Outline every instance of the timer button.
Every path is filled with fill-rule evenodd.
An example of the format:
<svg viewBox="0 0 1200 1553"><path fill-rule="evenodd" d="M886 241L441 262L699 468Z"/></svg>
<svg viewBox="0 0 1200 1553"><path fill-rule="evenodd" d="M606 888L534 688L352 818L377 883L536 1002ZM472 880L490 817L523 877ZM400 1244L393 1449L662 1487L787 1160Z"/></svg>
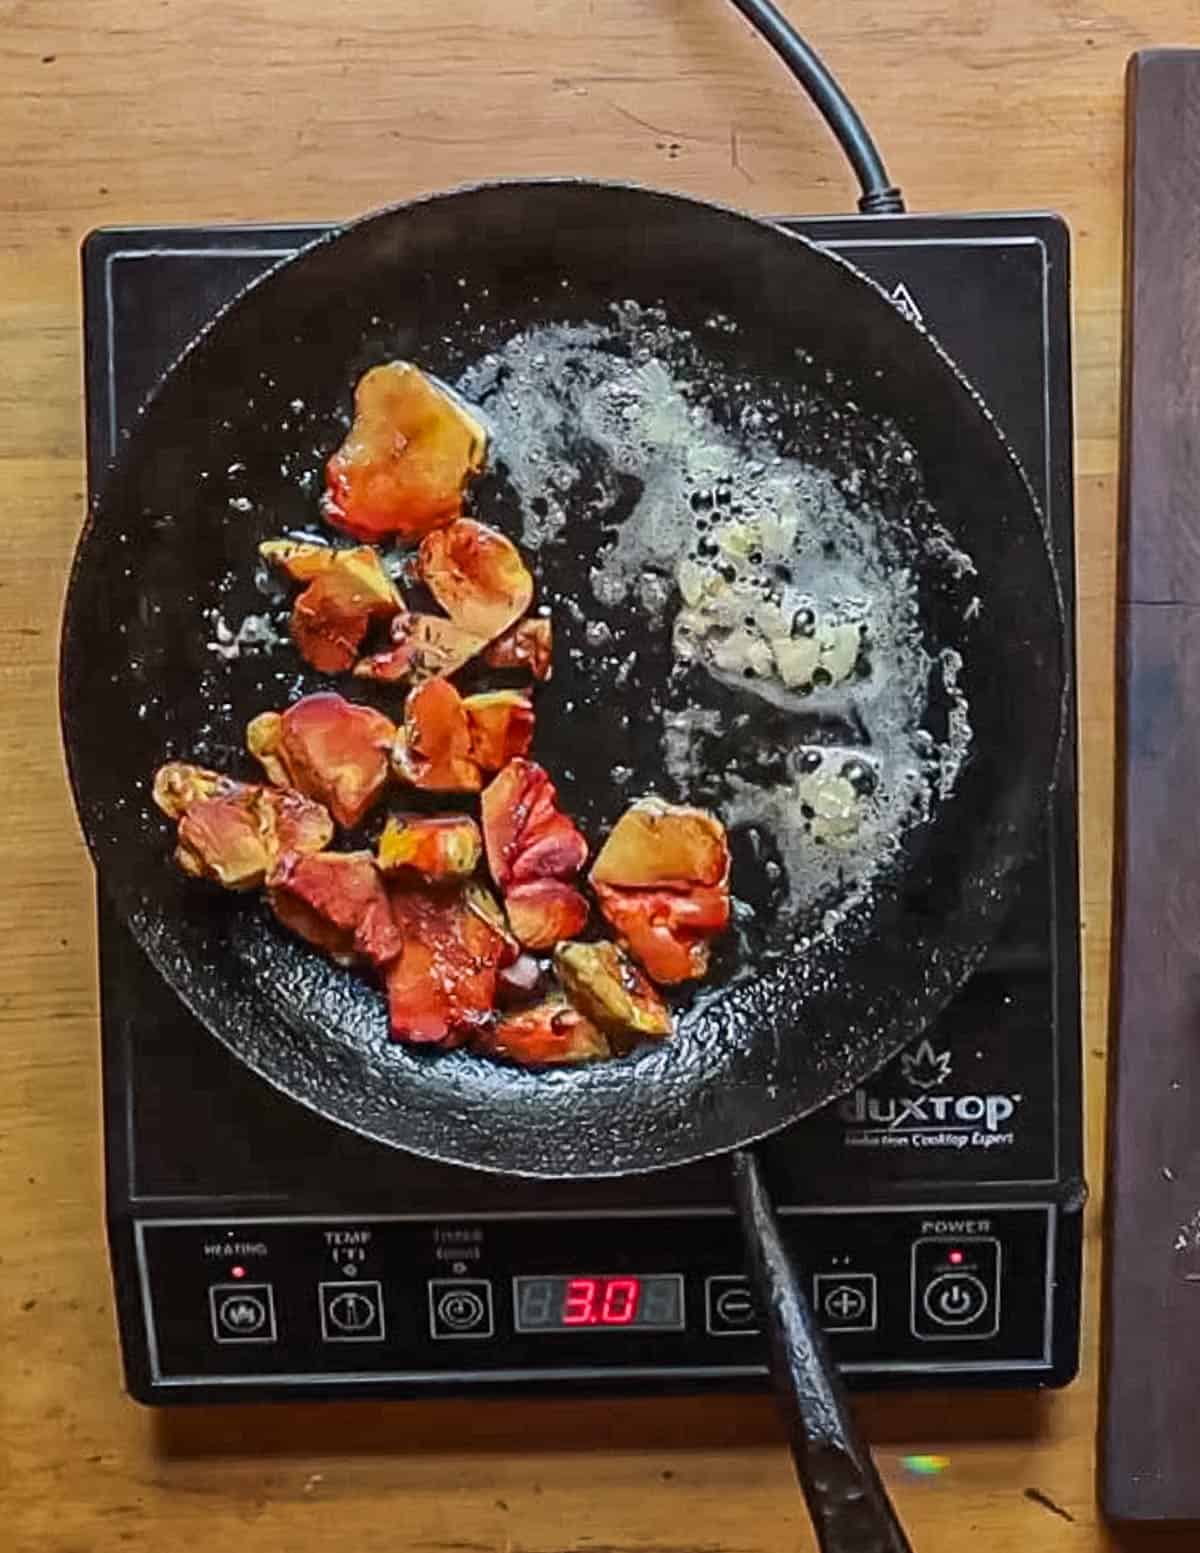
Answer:
<svg viewBox="0 0 1200 1553"><path fill-rule="evenodd" d="M428 1281L428 1294L431 1337L436 1340L453 1339L485 1339L494 1336L494 1320L491 1281L482 1279L434 1279Z"/></svg>

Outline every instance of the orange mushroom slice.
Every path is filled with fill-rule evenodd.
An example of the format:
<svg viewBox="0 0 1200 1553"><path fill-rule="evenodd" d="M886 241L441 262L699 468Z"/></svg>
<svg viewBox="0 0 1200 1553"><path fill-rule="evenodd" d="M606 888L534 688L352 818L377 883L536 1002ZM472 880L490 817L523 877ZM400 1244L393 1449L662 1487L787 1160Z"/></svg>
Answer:
<svg viewBox="0 0 1200 1553"><path fill-rule="evenodd" d="M261 542L258 547L260 556L294 582L309 583L330 568L337 553L332 546L321 541L307 541L287 539L276 539Z"/></svg>
<svg viewBox="0 0 1200 1553"><path fill-rule="evenodd" d="M173 761L160 768L154 779L154 801L168 817L178 821L176 861L181 869L193 877L209 879L232 891L245 891L260 887L283 852L316 853L328 845L333 836L333 823L325 807L290 789L280 790L240 782L198 766Z"/></svg>
<svg viewBox="0 0 1200 1553"><path fill-rule="evenodd" d="M352 703L334 692L319 692L299 700L282 713L266 712L252 720L247 729L247 746L276 786L288 785L327 805L338 823L349 828L359 823L380 795L388 779L389 754L398 732L389 718L372 708Z"/></svg>
<svg viewBox="0 0 1200 1553"><path fill-rule="evenodd" d="M620 818L595 859L591 873L592 883L629 887L719 885L728 879L729 853L724 825L715 816L701 809L670 804L650 796L633 803Z"/></svg>
<svg viewBox="0 0 1200 1553"><path fill-rule="evenodd" d="M493 641L483 652L483 661L487 666L500 669L528 669L536 681L548 681L552 675L552 659L553 633L551 617L538 615L526 617Z"/></svg>
<svg viewBox="0 0 1200 1553"><path fill-rule="evenodd" d="M403 941L401 952L386 970L391 1038L396 1041L451 1047L487 1033L492 1023L497 987L497 972L506 951L501 935L477 912L471 909L462 888L425 886L390 888L393 917Z"/></svg>
<svg viewBox="0 0 1200 1553"><path fill-rule="evenodd" d="M473 519L459 518L423 539L419 552L419 569L422 580L456 626L490 641L503 634L526 612L533 598L533 580L515 545L502 533Z"/></svg>
<svg viewBox="0 0 1200 1553"><path fill-rule="evenodd" d="M648 798L635 803L620 819L599 853L590 875L602 913L619 938L657 983L668 985L704 976L708 968L710 940L727 927L730 913L729 852L723 824L708 812Z"/></svg>
<svg viewBox="0 0 1200 1553"><path fill-rule="evenodd" d="M515 691L489 692L463 699L446 679L433 679L412 690L406 700L404 727L393 750L393 764L399 777L414 786L435 791L477 791L483 786L483 772L496 770L512 758L528 749L535 720L529 698Z"/></svg>
<svg viewBox="0 0 1200 1553"><path fill-rule="evenodd" d="M469 815L394 815L389 818L381 835L378 848L378 866L386 875L410 870L430 882L441 882L470 876L476 869L482 853L482 840L478 825Z"/></svg>
<svg viewBox="0 0 1200 1553"><path fill-rule="evenodd" d="M376 967L385 966L399 954L403 944L384 885L370 852L336 853L324 852L311 857L289 852L281 858L267 880L267 897L276 916L289 929L345 966L363 962Z"/></svg>
<svg viewBox="0 0 1200 1553"><path fill-rule="evenodd" d="M202 801L192 806L179 822L176 861L186 873L213 880L229 890L250 890L260 886L285 848L315 852L329 843L333 833L332 821L324 807L290 791L278 792L252 785L236 795Z"/></svg>
<svg viewBox="0 0 1200 1553"><path fill-rule="evenodd" d="M608 1038L567 1000L558 997L509 1015L471 1042L475 1052L533 1067L577 1064L611 1058L612 1051Z"/></svg>
<svg viewBox="0 0 1200 1553"><path fill-rule="evenodd" d="M430 678L450 676L479 653L486 639L467 631L440 616L403 612L393 618L390 629L393 647L359 660L354 670L356 676L379 681L419 684Z"/></svg>
<svg viewBox="0 0 1200 1553"><path fill-rule="evenodd" d="M413 786L432 791L480 791L483 776L472 755L471 731L463 699L446 679L431 679L410 692L406 700L404 726L395 740L392 752L393 768L399 778Z"/></svg>
<svg viewBox="0 0 1200 1553"><path fill-rule="evenodd" d="M179 821L175 859L181 870L194 877L212 880L228 890L242 892L259 888L274 862L275 849L265 828L255 793L248 792L240 796L200 801Z"/></svg>
<svg viewBox="0 0 1200 1553"><path fill-rule="evenodd" d="M157 769L153 782L152 793L155 804L168 818L179 820L196 802L229 796L244 791L249 785L221 773L187 762L169 761Z"/></svg>
<svg viewBox="0 0 1200 1553"><path fill-rule="evenodd" d="M554 953L554 968L570 1001L613 1041L617 1047L627 1049L643 1039L661 1040L673 1033L670 1010L642 970L615 943L560 942Z"/></svg>
<svg viewBox="0 0 1200 1553"><path fill-rule="evenodd" d="M528 696L513 690L500 690L473 695L465 698L463 703L469 724L471 758L486 772L498 771L514 758L526 755L531 743L534 729L534 712Z"/></svg>
<svg viewBox="0 0 1200 1553"><path fill-rule="evenodd" d="M452 520L459 513L465 484L483 466L487 441L484 429L462 406L411 363L397 361L373 367L358 381L354 396L354 420L347 437L327 462L323 515L331 525L368 543L396 535L412 541Z"/></svg>
<svg viewBox="0 0 1200 1553"><path fill-rule="evenodd" d="M330 675L352 669L364 638L373 621L394 616L402 609L402 600L375 550L368 546L341 550L315 544L278 540L260 544L260 554L294 580L308 582L292 607L291 634L300 653L315 668Z"/></svg>

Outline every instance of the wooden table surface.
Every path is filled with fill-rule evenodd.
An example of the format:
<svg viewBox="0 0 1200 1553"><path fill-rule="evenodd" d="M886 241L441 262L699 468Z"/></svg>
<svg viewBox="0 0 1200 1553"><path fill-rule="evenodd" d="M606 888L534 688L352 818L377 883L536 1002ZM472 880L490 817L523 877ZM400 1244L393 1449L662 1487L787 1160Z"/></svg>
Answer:
<svg viewBox="0 0 1200 1553"><path fill-rule="evenodd" d="M529 1553L769 1553L812 1545L768 1400L347 1405L150 1413L122 1398L102 1229L93 886L63 778L55 698L56 635L64 578L83 511L78 246L88 229L105 223L337 217L479 175L576 172L623 176L772 212L846 210L853 202L847 172L821 124L724 0L358 0L340 7L309 0L40 0L0 0L0 464L6 501L0 581L0 769L6 812L0 946L0 1506L15 1553L312 1549ZM1192 0L857 0L837 6L791 3L862 105L913 208L938 211L1043 207L1064 212L1074 229L1089 1149L1088 1287L1083 1378L1060 1395L887 1397L863 1408L918 1553L975 1545L996 1553L1113 1548L1093 1508L1098 1249L1109 917L1113 615L1121 275L1123 66L1134 48L1200 41ZM945 1453L950 1466L932 1479L905 1475L906 1452ZM1187 1533L1154 1547L1195 1548Z"/></svg>

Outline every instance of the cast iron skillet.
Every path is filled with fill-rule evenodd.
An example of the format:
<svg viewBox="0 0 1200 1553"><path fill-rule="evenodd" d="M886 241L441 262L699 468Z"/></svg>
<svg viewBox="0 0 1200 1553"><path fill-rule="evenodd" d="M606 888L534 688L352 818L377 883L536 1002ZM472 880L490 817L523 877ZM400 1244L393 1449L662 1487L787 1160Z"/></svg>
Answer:
<svg viewBox="0 0 1200 1553"><path fill-rule="evenodd" d="M811 1112L879 1067L928 1023L973 968L997 922L1052 785L1063 721L1064 649L1057 584L1042 520L1021 470L980 400L937 346L859 272L805 241L734 212L665 194L581 181L477 187L385 211L315 244L250 288L203 333L162 381L112 471L77 549L61 654L63 719L77 806L100 877L141 945L190 1009L255 1072L326 1117L376 1139L444 1162L529 1176L598 1176L647 1171L730 1149L780 1382L791 1389L792 1446L824 1547L856 1550L906 1546L866 1453L854 1434L826 1348L788 1267L749 1144ZM220 896L183 879L168 862L169 836L149 800L149 777L164 757L193 757L250 775L241 735L248 717L317 685L289 647L226 661L211 649L217 612L230 624L266 605L253 580L259 539L314 523L321 462L343 435L352 384L367 365L394 357L413 358L448 382L521 329L557 321L604 323L631 301L690 332L693 369L717 384L716 412L733 422L749 399L776 407L776 443L826 471L898 537L912 529L923 629L932 649L960 652L974 738L969 761L928 822L907 830L896 867L836 936L802 953L778 935L774 897L750 838L735 836L734 892L752 907L741 937L718 953L710 987L679 1002L680 1039L616 1064L536 1074L457 1054L434 1057L389 1045L380 993L289 938L257 902ZM601 670L574 600L596 613L587 581L598 547L635 498L620 472L598 466L596 448L565 428L575 477L561 490L565 539L538 556L538 586L556 610L555 680L538 694L536 756L557 776L563 803L596 843L631 796L650 790L719 806L725 766L768 757L779 730L759 699L730 692L709 750L710 791L679 793L665 772L654 700L670 662L665 637L633 603L605 615L616 641L639 648L636 670L622 685ZM480 515L519 536L521 522L500 449L473 502ZM935 522L975 563L965 576L931 538Z"/></svg>

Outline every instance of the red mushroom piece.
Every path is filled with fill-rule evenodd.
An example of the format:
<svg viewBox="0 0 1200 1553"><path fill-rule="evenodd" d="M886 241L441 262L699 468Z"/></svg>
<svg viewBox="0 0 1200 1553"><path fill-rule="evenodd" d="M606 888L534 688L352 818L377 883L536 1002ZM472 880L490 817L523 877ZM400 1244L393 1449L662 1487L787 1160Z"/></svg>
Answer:
<svg viewBox="0 0 1200 1553"><path fill-rule="evenodd" d="M535 950L551 949L563 940L570 939L583 930L590 914L587 899L572 885L559 879L530 879L511 887L505 896L505 907L511 929L518 940L524 947Z"/></svg>
<svg viewBox="0 0 1200 1553"><path fill-rule="evenodd" d="M333 526L363 541L379 541L395 534L413 541L452 520L460 511L463 491L470 477L481 469L486 451L486 433L464 408L410 363L394 362L374 367L361 378L354 393L354 421L345 440L327 463L323 514Z"/></svg>
<svg viewBox="0 0 1200 1553"><path fill-rule="evenodd" d="M333 823L325 807L289 789L281 790L240 782L204 768L181 762L169 762L156 772L153 791L155 802L165 815L178 821L176 860L182 870L195 877L211 879L229 890L244 891L260 887L282 853L316 853L328 845L333 835Z"/></svg>
<svg viewBox="0 0 1200 1553"><path fill-rule="evenodd" d="M490 873L503 892L526 880L546 878L569 879L579 872L587 858L587 843L571 820L557 808L557 791L547 772L535 762L520 757L510 762L492 781L482 795L481 807L485 848Z"/></svg>
<svg viewBox="0 0 1200 1553"><path fill-rule="evenodd" d="M483 653L483 662L490 667L502 669L514 669L527 668L535 680L544 681L551 679L553 635L551 617L540 615L526 617L490 644Z"/></svg>
<svg viewBox="0 0 1200 1553"><path fill-rule="evenodd" d="M471 1042L474 1051L527 1066L569 1065L610 1058L612 1053L608 1039L588 1018L564 999L555 998L510 1015Z"/></svg>
<svg viewBox="0 0 1200 1553"><path fill-rule="evenodd" d="M359 823L379 796L388 778L388 757L397 731L390 719L372 708L351 703L335 693L319 692L296 701L282 713L266 712L252 720L247 729L247 746L276 786L289 785L327 805L339 824L351 828Z"/></svg>
<svg viewBox="0 0 1200 1553"><path fill-rule="evenodd" d="M586 900L569 882L586 862L587 844L571 820L557 808L557 791L542 766L520 757L506 765L483 792L481 807L485 851L491 875L503 892L511 928L527 947L546 948L580 931L589 916Z"/></svg>
<svg viewBox="0 0 1200 1553"><path fill-rule="evenodd" d="M486 640L439 616L405 612L394 616L390 629L393 646L360 660L353 671L358 677L391 683L404 682L417 685L431 678L451 675L477 654Z"/></svg>
<svg viewBox="0 0 1200 1553"><path fill-rule="evenodd" d="M283 856L267 880L268 899L278 919L295 933L344 964L365 963L377 968L385 966L401 952L403 943L384 885L371 854L365 852L343 853L324 852L308 857L293 853Z"/></svg>
<svg viewBox="0 0 1200 1553"><path fill-rule="evenodd" d="M657 984L668 985L703 977L707 973L711 939L726 929L731 911L728 888L693 886L670 889L625 889L596 883L594 887L601 912L619 938Z"/></svg>
<svg viewBox="0 0 1200 1553"><path fill-rule="evenodd" d="M590 875L601 911L621 940L658 984L672 984L703 976L707 971L710 940L726 928L729 918L729 854L724 827L717 818L702 810L671 805L654 798L639 801L623 814L597 857Z"/></svg>
<svg viewBox="0 0 1200 1553"><path fill-rule="evenodd" d="M484 1034L491 1027L497 988L497 971L507 953L503 936L470 904L465 889L456 886L422 887L393 886L390 892L394 919L403 941L402 951L386 970L391 1036L396 1041L452 1047Z"/></svg>

